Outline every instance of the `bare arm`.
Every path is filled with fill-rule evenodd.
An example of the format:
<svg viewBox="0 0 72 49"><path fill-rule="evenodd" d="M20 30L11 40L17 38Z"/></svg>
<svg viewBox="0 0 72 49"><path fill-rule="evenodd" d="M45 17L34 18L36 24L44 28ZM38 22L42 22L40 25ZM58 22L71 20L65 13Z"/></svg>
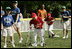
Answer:
<svg viewBox="0 0 72 49"><path fill-rule="evenodd" d="M38 15L39 17L40 15L39 9L37 13Z"/></svg>
<svg viewBox="0 0 72 49"><path fill-rule="evenodd" d="M17 16L16 23L17 23L19 16L19 14L17 14Z"/></svg>
<svg viewBox="0 0 72 49"><path fill-rule="evenodd" d="M45 19L47 16L47 10L45 13Z"/></svg>
<svg viewBox="0 0 72 49"><path fill-rule="evenodd" d="M1 30L3 30L3 24L1 22Z"/></svg>

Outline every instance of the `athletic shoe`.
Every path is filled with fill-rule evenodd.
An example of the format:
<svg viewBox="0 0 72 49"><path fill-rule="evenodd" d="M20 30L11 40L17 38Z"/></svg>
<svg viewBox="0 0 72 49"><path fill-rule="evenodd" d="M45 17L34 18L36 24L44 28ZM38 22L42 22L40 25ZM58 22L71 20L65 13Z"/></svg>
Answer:
<svg viewBox="0 0 72 49"><path fill-rule="evenodd" d="M22 43L23 38L20 38L19 43Z"/></svg>
<svg viewBox="0 0 72 49"><path fill-rule="evenodd" d="M13 47L15 47L15 44L12 44Z"/></svg>
<svg viewBox="0 0 72 49"><path fill-rule="evenodd" d="M37 44L35 43L33 43L32 46L37 46Z"/></svg>
<svg viewBox="0 0 72 49"><path fill-rule="evenodd" d="M56 36L54 35L56 34L52 34L52 37Z"/></svg>
<svg viewBox="0 0 72 49"><path fill-rule="evenodd" d="M59 37L59 35L55 35L52 37Z"/></svg>
<svg viewBox="0 0 72 49"><path fill-rule="evenodd" d="M51 38L50 34L49 37L50 38Z"/></svg>
<svg viewBox="0 0 72 49"><path fill-rule="evenodd" d="M65 39L65 36L62 38Z"/></svg>
<svg viewBox="0 0 72 49"><path fill-rule="evenodd" d="M4 48L7 48L7 45L4 45Z"/></svg>
<svg viewBox="0 0 72 49"><path fill-rule="evenodd" d="M44 43L39 44L42 46L43 46L46 44Z"/></svg>
<svg viewBox="0 0 72 49"><path fill-rule="evenodd" d="M66 38L68 38L68 35L66 35Z"/></svg>

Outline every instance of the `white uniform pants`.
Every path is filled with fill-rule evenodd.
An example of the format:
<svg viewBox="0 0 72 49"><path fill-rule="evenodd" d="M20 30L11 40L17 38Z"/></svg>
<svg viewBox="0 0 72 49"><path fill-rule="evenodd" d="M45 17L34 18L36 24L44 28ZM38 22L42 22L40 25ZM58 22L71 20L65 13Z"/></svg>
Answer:
<svg viewBox="0 0 72 49"><path fill-rule="evenodd" d="M34 43L37 43L37 35L39 32L40 39L42 44L43 42L44 44L44 30L42 29L34 29L34 33L33 37Z"/></svg>

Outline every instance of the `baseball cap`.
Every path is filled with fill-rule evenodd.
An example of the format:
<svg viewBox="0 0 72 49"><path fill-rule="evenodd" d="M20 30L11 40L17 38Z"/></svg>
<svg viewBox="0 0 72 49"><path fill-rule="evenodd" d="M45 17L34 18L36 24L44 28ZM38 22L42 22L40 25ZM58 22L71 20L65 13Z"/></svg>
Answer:
<svg viewBox="0 0 72 49"><path fill-rule="evenodd" d="M18 1L13 1L13 3L17 3L18 5Z"/></svg>
<svg viewBox="0 0 72 49"><path fill-rule="evenodd" d="M6 7L6 10L11 10L11 7Z"/></svg>
<svg viewBox="0 0 72 49"><path fill-rule="evenodd" d="M34 13L32 13L32 18L36 16L36 14Z"/></svg>
<svg viewBox="0 0 72 49"><path fill-rule="evenodd" d="M51 16L51 13L48 13L48 16Z"/></svg>
<svg viewBox="0 0 72 49"><path fill-rule="evenodd" d="M62 6L62 9L66 9L66 7L64 6Z"/></svg>

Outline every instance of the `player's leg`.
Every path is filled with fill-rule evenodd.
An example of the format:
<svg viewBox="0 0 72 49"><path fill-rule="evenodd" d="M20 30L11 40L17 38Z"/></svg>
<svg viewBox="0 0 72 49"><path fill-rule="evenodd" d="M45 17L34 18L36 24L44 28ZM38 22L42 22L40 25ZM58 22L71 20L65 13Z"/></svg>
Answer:
<svg viewBox="0 0 72 49"><path fill-rule="evenodd" d="M40 31L40 38L41 42L40 45L43 46L44 46L44 42L45 44L44 39L44 30L42 29L40 29L39 33Z"/></svg>
<svg viewBox="0 0 72 49"><path fill-rule="evenodd" d="M22 43L23 37L22 39L22 35L20 31L20 22L18 22L17 25L17 30L16 30L19 36L19 43Z"/></svg>
<svg viewBox="0 0 72 49"><path fill-rule="evenodd" d="M34 30L33 38L34 42L32 45L33 46L37 46L37 35L38 31L39 30L35 29Z"/></svg>
<svg viewBox="0 0 72 49"><path fill-rule="evenodd" d="M52 32L53 28L53 24L51 25L49 25L49 31L52 35L53 38L55 35L53 31Z"/></svg>
<svg viewBox="0 0 72 49"><path fill-rule="evenodd" d="M67 27L66 32L66 38L68 38L68 28L70 23L69 20L66 22L66 29Z"/></svg>
<svg viewBox="0 0 72 49"><path fill-rule="evenodd" d="M4 48L7 48L7 36L3 36L4 38Z"/></svg>
<svg viewBox="0 0 72 49"><path fill-rule="evenodd" d="M63 26L63 39L65 39L66 31L66 23L64 21Z"/></svg>
<svg viewBox="0 0 72 49"><path fill-rule="evenodd" d="M51 32L49 30L50 26L48 24L48 29L49 39L51 36Z"/></svg>
<svg viewBox="0 0 72 49"><path fill-rule="evenodd" d="M10 36L11 44L14 48L15 46L14 41L14 37L12 36Z"/></svg>
<svg viewBox="0 0 72 49"><path fill-rule="evenodd" d="M15 47L14 40L13 31L12 33L12 29L11 27L8 29L8 33L10 37L11 43L12 46Z"/></svg>
<svg viewBox="0 0 72 49"><path fill-rule="evenodd" d="M4 43L4 48L7 48L7 30L5 29L3 29L3 33Z"/></svg>

